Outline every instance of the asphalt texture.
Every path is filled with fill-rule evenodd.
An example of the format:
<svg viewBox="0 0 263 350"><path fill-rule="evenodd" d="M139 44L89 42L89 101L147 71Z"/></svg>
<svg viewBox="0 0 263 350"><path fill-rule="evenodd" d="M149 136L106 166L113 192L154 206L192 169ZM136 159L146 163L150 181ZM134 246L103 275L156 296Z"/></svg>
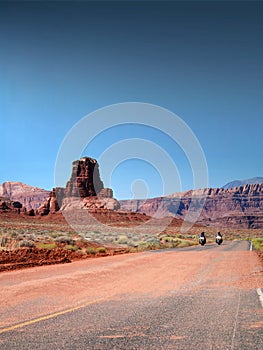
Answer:
<svg viewBox="0 0 263 350"><path fill-rule="evenodd" d="M180 289L169 289L166 294L143 293L131 293L117 294L108 300L96 302L81 308L44 320L9 330L3 331L0 335L0 350L63 349L63 350L112 349L132 350L139 349L167 349L194 350L199 349L245 350L250 349L263 350L263 309L258 297L256 289L244 289L226 285L219 288L204 284L201 289L196 286L203 282L208 272L203 268L193 280ZM220 247L222 252L241 251L250 247L246 242L233 242ZM209 251L219 248L215 245L206 245L208 246L186 248L185 251ZM154 255L163 254L162 250L148 253Z"/></svg>

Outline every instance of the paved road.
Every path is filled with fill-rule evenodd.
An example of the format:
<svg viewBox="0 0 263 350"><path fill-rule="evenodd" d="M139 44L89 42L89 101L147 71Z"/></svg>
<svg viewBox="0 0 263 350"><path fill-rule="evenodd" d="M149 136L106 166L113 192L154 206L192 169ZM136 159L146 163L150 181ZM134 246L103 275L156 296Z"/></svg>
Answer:
<svg viewBox="0 0 263 350"><path fill-rule="evenodd" d="M206 246L167 251L157 251L77 262L72 264L29 269L0 274L1 289L0 350L31 349L124 349L180 349L184 350L207 349L258 349L263 350L263 310L258 293L263 284L262 269L254 252L247 251L250 245L246 242L228 242L219 247L213 244Z"/></svg>

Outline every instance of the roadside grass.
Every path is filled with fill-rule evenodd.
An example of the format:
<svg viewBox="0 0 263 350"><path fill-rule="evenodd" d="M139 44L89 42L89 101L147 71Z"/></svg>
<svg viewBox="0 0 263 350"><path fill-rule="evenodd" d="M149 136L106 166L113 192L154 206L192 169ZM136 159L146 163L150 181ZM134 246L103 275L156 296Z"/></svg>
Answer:
<svg viewBox="0 0 263 350"><path fill-rule="evenodd" d="M257 250L263 251L263 239L262 237L258 237L256 238L252 238L251 242L252 242L254 249Z"/></svg>

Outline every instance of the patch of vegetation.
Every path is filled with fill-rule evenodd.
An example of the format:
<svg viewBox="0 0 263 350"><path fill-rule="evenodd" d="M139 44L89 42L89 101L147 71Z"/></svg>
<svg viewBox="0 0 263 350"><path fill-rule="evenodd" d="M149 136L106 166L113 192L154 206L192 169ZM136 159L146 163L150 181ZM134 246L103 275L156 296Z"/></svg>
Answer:
<svg viewBox="0 0 263 350"><path fill-rule="evenodd" d="M74 245L68 244L70 245L66 245L65 248L66 249L72 251L77 251L78 249L78 247Z"/></svg>
<svg viewBox="0 0 263 350"><path fill-rule="evenodd" d="M99 253L106 253L106 248L104 247L99 247L95 250Z"/></svg>
<svg viewBox="0 0 263 350"><path fill-rule="evenodd" d="M117 244L127 244L128 242L128 237L125 235L123 235L119 237L117 241Z"/></svg>
<svg viewBox="0 0 263 350"><path fill-rule="evenodd" d="M178 245L178 247L182 248L191 246L196 245L199 243L197 242L196 242L188 240L181 240L181 241Z"/></svg>
<svg viewBox="0 0 263 350"><path fill-rule="evenodd" d="M89 254L95 255L97 251L96 250L94 247L87 247L86 249L86 253Z"/></svg>
<svg viewBox="0 0 263 350"><path fill-rule="evenodd" d="M38 245L37 243L37 248L41 249L45 249L50 250L54 249L58 246L54 243L39 243Z"/></svg>
<svg viewBox="0 0 263 350"><path fill-rule="evenodd" d="M55 239L59 237L60 236L62 235L56 232L50 232L49 235L51 238Z"/></svg>
<svg viewBox="0 0 263 350"><path fill-rule="evenodd" d="M254 248L257 250L262 250L263 252L263 238L252 238L252 241L251 239Z"/></svg>
<svg viewBox="0 0 263 350"><path fill-rule="evenodd" d="M74 245L74 243L73 239L67 236L62 236L58 237L54 240L59 243L64 243L70 245Z"/></svg>

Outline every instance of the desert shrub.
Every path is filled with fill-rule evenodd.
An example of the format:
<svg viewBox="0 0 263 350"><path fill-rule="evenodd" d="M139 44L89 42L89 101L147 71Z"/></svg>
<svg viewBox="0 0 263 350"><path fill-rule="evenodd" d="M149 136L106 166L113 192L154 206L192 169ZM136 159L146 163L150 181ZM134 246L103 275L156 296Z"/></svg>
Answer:
<svg viewBox="0 0 263 350"><path fill-rule="evenodd" d="M35 241L36 237L36 235L34 234L28 234L24 236L28 239L27 240L31 241Z"/></svg>
<svg viewBox="0 0 263 350"><path fill-rule="evenodd" d="M146 242L142 241L138 243L138 245L137 250L139 251L143 251L149 249L150 244Z"/></svg>
<svg viewBox="0 0 263 350"><path fill-rule="evenodd" d="M49 235L50 237L54 238L54 239L59 237L61 235L59 233L55 232L50 232Z"/></svg>
<svg viewBox="0 0 263 350"><path fill-rule="evenodd" d="M132 248L130 248L129 251L130 253L134 253L138 252L138 249L134 247Z"/></svg>
<svg viewBox="0 0 263 350"><path fill-rule="evenodd" d="M41 249L45 249L50 250L55 249L57 247L55 243L39 243L38 245L37 243L37 248Z"/></svg>
<svg viewBox="0 0 263 350"><path fill-rule="evenodd" d="M33 241L29 240L23 240L19 242L19 246L20 248L24 247L28 247L30 248L35 247L35 243Z"/></svg>
<svg viewBox="0 0 263 350"><path fill-rule="evenodd" d="M74 245L74 240L71 238L67 236L62 236L58 237L54 240L59 243L64 243L70 245Z"/></svg>
<svg viewBox="0 0 263 350"><path fill-rule="evenodd" d="M96 249L93 247L87 247L86 250L87 254L91 254L95 255L96 253Z"/></svg>
<svg viewBox="0 0 263 350"><path fill-rule="evenodd" d="M152 244L159 244L159 239L158 239L155 237L150 237L145 240L145 241Z"/></svg>
<svg viewBox="0 0 263 350"><path fill-rule="evenodd" d="M256 250L263 250L263 238L252 238L252 242L253 246Z"/></svg>
<svg viewBox="0 0 263 350"><path fill-rule="evenodd" d="M119 237L117 241L118 244L127 244L128 240L128 237L125 235L123 235Z"/></svg>
<svg viewBox="0 0 263 350"><path fill-rule="evenodd" d="M8 237L1 237L0 240L0 245L1 247L5 247L10 240Z"/></svg>
<svg viewBox="0 0 263 350"><path fill-rule="evenodd" d="M134 241L129 241L128 244L131 248L132 247L137 248L138 246L138 242Z"/></svg>
<svg viewBox="0 0 263 350"><path fill-rule="evenodd" d="M182 248L184 247L188 247L194 245L198 244L197 243L192 241L187 240L183 240L179 243L178 247Z"/></svg>
<svg viewBox="0 0 263 350"><path fill-rule="evenodd" d="M65 249L72 251L77 251L78 249L78 247L73 245L69 245L71 244L67 245L66 244Z"/></svg>
<svg viewBox="0 0 263 350"><path fill-rule="evenodd" d="M104 247L99 247L95 250L99 253L105 253L106 252L106 248Z"/></svg>
<svg viewBox="0 0 263 350"><path fill-rule="evenodd" d="M72 236L76 234L76 232L74 231L69 231L67 234L70 236Z"/></svg>
<svg viewBox="0 0 263 350"><path fill-rule="evenodd" d="M195 239L198 237L195 235L187 235L186 238L189 239Z"/></svg>

